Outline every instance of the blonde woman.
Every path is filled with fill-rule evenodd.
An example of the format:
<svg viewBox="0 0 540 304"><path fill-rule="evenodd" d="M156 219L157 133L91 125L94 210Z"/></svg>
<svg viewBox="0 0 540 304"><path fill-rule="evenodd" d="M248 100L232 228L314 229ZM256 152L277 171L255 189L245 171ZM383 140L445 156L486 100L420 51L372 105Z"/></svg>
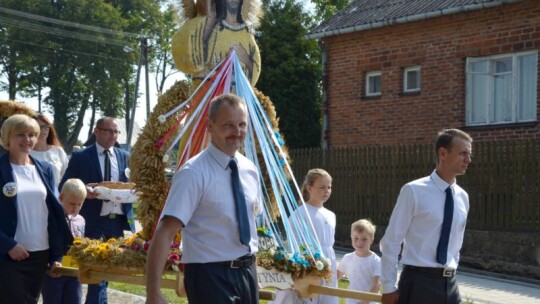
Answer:
<svg viewBox="0 0 540 304"><path fill-rule="evenodd" d="M2 191L0 198L0 297L4 303L37 303L44 275L49 267L54 268L60 264L56 261L66 253L73 240L64 216L62 208L55 195L54 173L50 164L38 161L30 156L30 152L34 147L40 132L39 124L31 117L21 114L15 114L4 121L0 132L2 146L8 151L0 157L0 184Z"/></svg>

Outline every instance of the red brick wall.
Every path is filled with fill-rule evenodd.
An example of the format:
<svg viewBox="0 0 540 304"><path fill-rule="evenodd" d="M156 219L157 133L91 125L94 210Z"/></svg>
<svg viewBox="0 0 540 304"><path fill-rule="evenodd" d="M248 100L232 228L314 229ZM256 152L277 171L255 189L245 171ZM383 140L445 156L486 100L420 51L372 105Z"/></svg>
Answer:
<svg viewBox="0 0 540 304"><path fill-rule="evenodd" d="M532 0L520 3L385 27L379 29L323 38L323 42L327 55L326 74L328 129L326 137L330 146L335 147L367 145L387 145L432 142L438 130L447 127L462 128L470 133L476 141L516 138L540 138L540 129L536 123L507 125L494 128L465 128L465 68L466 58L540 49L540 1ZM402 68L414 65L421 65L421 93L416 95L402 95ZM364 84L364 73L377 70L381 71L381 97L374 99L363 98ZM540 113L537 106L537 118Z"/></svg>

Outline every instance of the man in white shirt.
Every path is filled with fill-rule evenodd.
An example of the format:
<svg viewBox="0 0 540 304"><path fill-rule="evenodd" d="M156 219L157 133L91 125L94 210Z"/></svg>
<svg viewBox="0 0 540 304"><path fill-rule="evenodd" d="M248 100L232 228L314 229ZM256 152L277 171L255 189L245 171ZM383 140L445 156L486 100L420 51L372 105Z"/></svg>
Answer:
<svg viewBox="0 0 540 304"><path fill-rule="evenodd" d="M211 102L207 129L211 136L211 142L207 148L184 164L173 178L170 191L149 249L146 268L147 280L147 303L167 303L160 291L160 281L166 261L171 242L178 231L182 228L183 263L185 263L184 283L189 303L258 303L258 290L255 269L255 254L258 249L258 242L255 221L255 216L262 212L259 174L254 164L237 151L244 143L248 122L248 115L245 102L239 96L227 94L217 97ZM240 183L243 189L244 207L248 217L237 215L236 197L232 185L235 179L233 170L238 170ZM240 224L242 217L247 225Z"/></svg>
<svg viewBox="0 0 540 304"><path fill-rule="evenodd" d="M446 129L439 132L435 146L438 164L431 175L411 182L403 186L392 214L385 234L380 243L382 255L381 278L383 293L382 304L405 304L460 303L461 299L455 275L459 260L459 252L462 246L469 205L468 195L456 182L456 176L464 174L471 161L472 147L472 137L459 129ZM403 269L398 285L396 287L398 258L403 243L402 261Z"/></svg>

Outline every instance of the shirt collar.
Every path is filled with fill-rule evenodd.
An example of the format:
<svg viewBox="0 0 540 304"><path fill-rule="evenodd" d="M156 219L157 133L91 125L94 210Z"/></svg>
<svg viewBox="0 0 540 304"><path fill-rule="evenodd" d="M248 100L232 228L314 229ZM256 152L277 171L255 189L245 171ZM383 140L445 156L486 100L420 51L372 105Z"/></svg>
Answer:
<svg viewBox="0 0 540 304"><path fill-rule="evenodd" d="M217 161L220 166L225 170L228 168L228 165L231 159L231 156L225 153L218 149L210 143L209 144L207 148L208 153L212 156L213 159ZM235 158L237 158L236 156L238 152L235 152Z"/></svg>
<svg viewBox="0 0 540 304"><path fill-rule="evenodd" d="M96 142L96 147L98 154L98 156L102 156L105 149L105 148L101 146ZM112 148L109 148L110 153L110 157L114 157L115 155L114 151L114 147L110 147Z"/></svg>
<svg viewBox="0 0 540 304"><path fill-rule="evenodd" d="M438 188L443 192L449 187L453 187L455 185L455 181L453 184L449 184L440 177L436 172L436 170L434 170L431 175L431 179L437 187Z"/></svg>

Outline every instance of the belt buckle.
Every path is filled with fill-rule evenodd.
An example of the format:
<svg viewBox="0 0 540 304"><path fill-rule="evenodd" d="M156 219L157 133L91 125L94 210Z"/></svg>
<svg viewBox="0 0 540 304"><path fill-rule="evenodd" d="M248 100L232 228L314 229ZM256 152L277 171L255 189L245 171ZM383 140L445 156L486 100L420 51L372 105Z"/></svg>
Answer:
<svg viewBox="0 0 540 304"><path fill-rule="evenodd" d="M451 268L444 268L442 275L444 277L452 277L455 273L455 269Z"/></svg>
<svg viewBox="0 0 540 304"><path fill-rule="evenodd" d="M235 268L240 268L236 262L240 262L241 261L233 260L231 261L230 262L230 268L237 269Z"/></svg>
<svg viewBox="0 0 540 304"><path fill-rule="evenodd" d="M116 217L116 213L109 213L109 219L115 219Z"/></svg>

